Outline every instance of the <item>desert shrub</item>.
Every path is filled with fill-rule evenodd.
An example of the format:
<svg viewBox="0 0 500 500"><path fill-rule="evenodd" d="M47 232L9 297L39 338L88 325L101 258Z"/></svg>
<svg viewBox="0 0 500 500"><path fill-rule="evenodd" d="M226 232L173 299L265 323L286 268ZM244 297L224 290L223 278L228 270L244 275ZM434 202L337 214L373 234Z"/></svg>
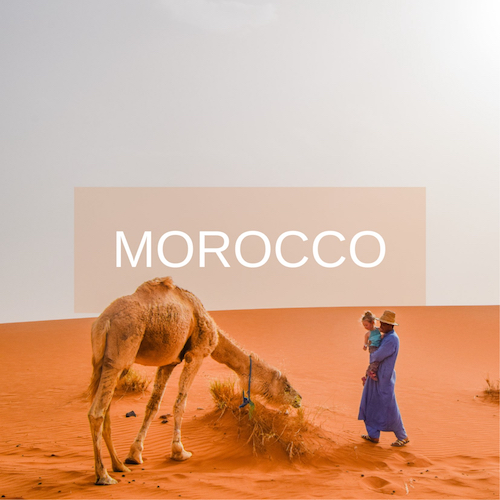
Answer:
<svg viewBox="0 0 500 500"><path fill-rule="evenodd" d="M276 410L270 409L262 405L257 402L252 418L249 422L253 428L251 438L254 452L264 452L269 444L278 443L291 459L307 454L307 447L303 438L303 434L307 429L307 422L304 410L300 408L294 415L287 410Z"/></svg>
<svg viewBox="0 0 500 500"><path fill-rule="evenodd" d="M495 380L490 379L489 374L485 379L487 385L483 392L487 398L492 399L497 401L499 400L500 384L500 380L493 381Z"/></svg>
<svg viewBox="0 0 500 500"><path fill-rule="evenodd" d="M118 381L116 389L117 393L144 393L150 384L151 380L146 374L137 370L131 367L127 372L122 373L122 374Z"/></svg>
<svg viewBox="0 0 500 500"><path fill-rule="evenodd" d="M302 434L308 430L309 422L304 409L300 408L296 411L290 408L272 409L265 406L258 401L254 400L254 407L249 418L250 405L239 408L243 396L237 391L235 382L231 380L213 380L210 385L210 391L214 400L216 408L221 411L221 415L228 410L237 418L242 435L248 435L247 443L251 445L255 454L264 453L271 446L278 445L284 450L290 459L302 456L308 453L308 449Z"/></svg>
<svg viewBox="0 0 500 500"><path fill-rule="evenodd" d="M229 379L223 380L215 379L210 382L210 392L217 408L224 411L231 403L236 396L235 380Z"/></svg>

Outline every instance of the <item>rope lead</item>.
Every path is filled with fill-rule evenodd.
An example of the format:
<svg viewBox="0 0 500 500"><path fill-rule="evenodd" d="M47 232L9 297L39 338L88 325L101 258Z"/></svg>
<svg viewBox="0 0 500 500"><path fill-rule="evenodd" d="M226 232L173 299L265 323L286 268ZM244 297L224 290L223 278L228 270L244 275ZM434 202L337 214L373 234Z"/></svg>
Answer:
<svg viewBox="0 0 500 500"><path fill-rule="evenodd" d="M247 397L245 397L245 392L243 389L243 403L238 407L242 408L245 407L248 403L249 407L249 419L251 419L254 411L255 406L253 402L251 400L251 385L252 363L252 359L251 355L249 356L250 362L249 375L248 386Z"/></svg>

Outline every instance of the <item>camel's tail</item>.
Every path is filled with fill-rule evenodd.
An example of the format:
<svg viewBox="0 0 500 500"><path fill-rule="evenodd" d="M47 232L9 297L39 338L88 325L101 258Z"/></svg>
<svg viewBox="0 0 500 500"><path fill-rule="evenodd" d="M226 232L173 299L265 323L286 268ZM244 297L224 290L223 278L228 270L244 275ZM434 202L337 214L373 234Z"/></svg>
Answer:
<svg viewBox="0 0 500 500"><path fill-rule="evenodd" d="M87 396L92 400L97 392L101 376L107 335L110 327L110 322L108 318L103 319L99 317L93 324L91 330L91 339L93 355L92 358L93 371L90 383L87 390Z"/></svg>

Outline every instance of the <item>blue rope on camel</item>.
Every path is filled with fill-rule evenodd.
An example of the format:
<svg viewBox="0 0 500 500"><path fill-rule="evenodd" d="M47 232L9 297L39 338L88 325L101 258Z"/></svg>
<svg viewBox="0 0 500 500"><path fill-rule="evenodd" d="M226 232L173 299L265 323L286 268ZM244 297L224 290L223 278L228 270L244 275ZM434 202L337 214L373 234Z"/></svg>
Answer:
<svg viewBox="0 0 500 500"><path fill-rule="evenodd" d="M255 406L253 402L251 400L251 386L252 364L252 359L251 355L249 356L250 362L249 375L248 386L247 397L245 397L245 392L243 389L243 403L238 407L240 408L245 407L248 403L249 407L249 417L251 420Z"/></svg>

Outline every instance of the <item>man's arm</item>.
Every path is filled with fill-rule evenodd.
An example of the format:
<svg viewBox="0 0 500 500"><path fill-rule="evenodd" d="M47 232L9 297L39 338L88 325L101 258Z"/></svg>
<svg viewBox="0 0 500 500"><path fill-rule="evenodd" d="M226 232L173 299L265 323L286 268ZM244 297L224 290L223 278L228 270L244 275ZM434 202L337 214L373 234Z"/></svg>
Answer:
<svg viewBox="0 0 500 500"><path fill-rule="evenodd" d="M381 346L374 352L370 354L370 363L379 362L392 355L396 349L395 341L389 338L386 341L382 342Z"/></svg>

